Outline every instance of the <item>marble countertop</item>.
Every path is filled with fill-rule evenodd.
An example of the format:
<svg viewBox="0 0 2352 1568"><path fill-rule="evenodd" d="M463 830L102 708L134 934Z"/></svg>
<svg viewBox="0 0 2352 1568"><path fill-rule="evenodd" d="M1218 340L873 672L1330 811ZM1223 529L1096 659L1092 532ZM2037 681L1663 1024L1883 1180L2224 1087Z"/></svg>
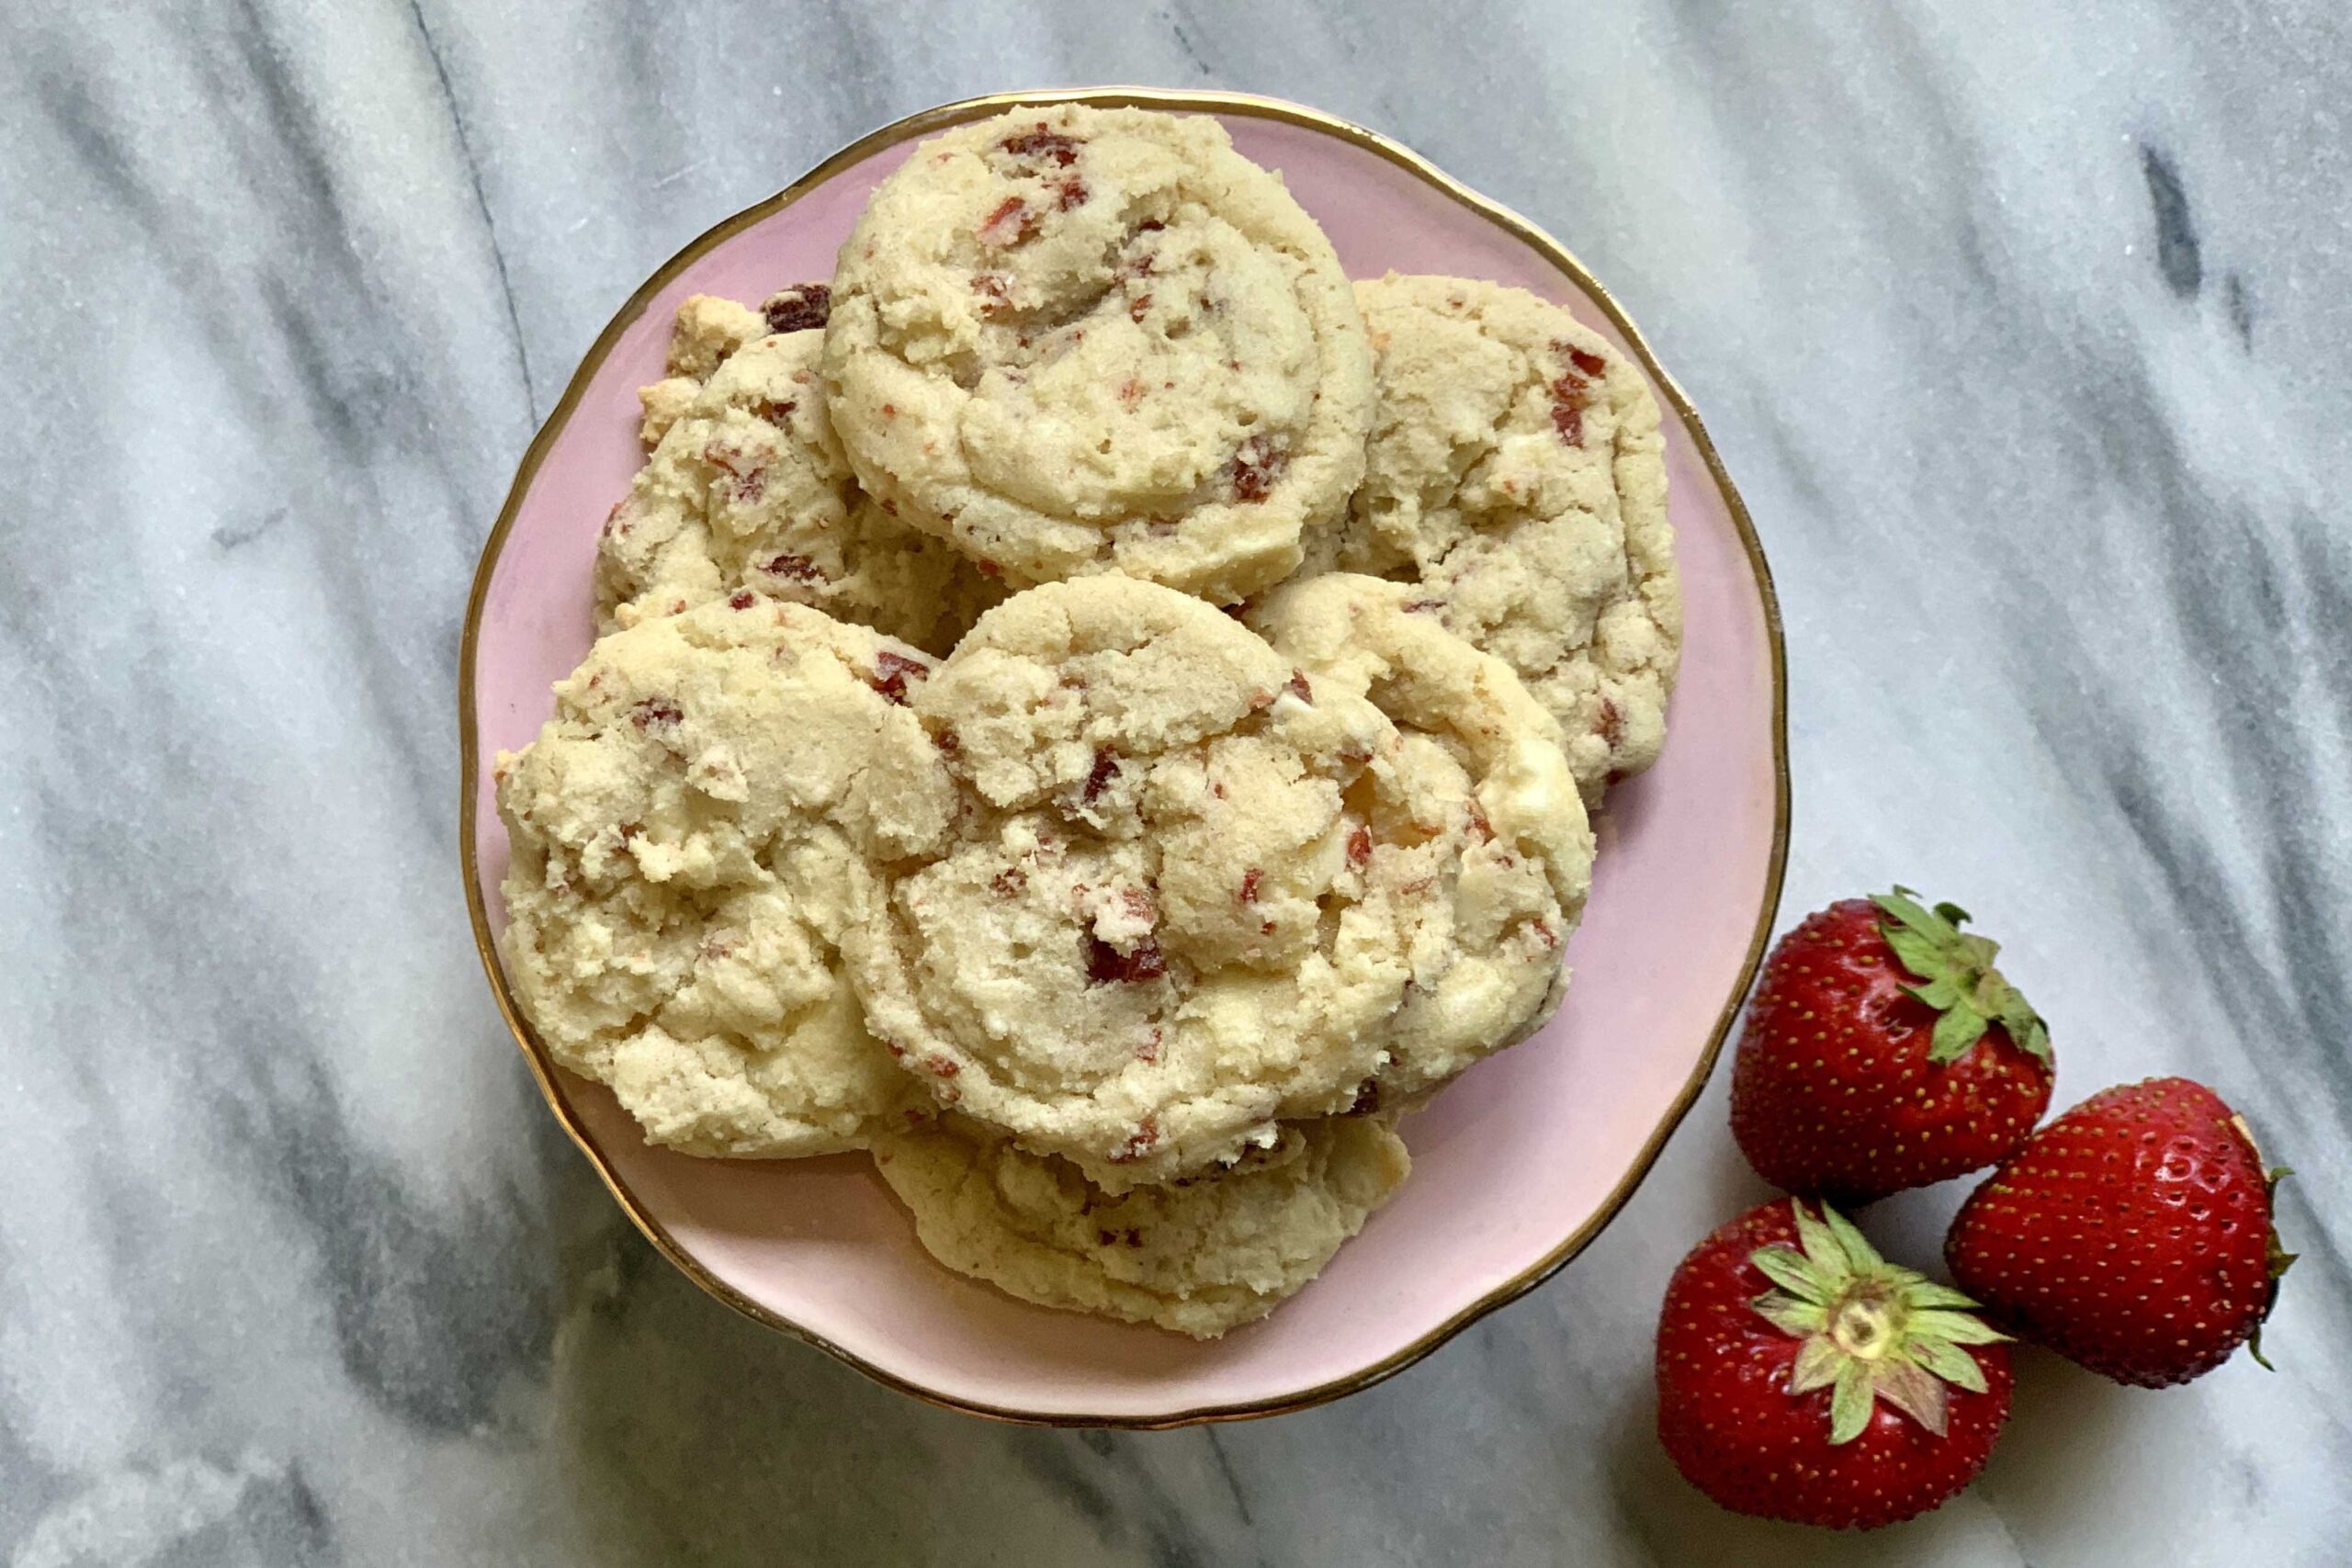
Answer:
<svg viewBox="0 0 2352 1568"><path fill-rule="evenodd" d="M0 13L0 357L9 502L0 532L0 1552L15 1564L824 1562L2339 1563L2352 1529L2352 25L2338 0L2115 3L2086 21L2021 0L1927 3L1254 4L471 6L440 0L90 6L23 0ZM662 257L860 132L933 102L1026 84L1124 80L1279 93L1383 129L1563 236L1619 294L1703 410L1773 558L1788 627L1795 821L1785 915L1899 877L1975 909L2057 1031L2065 1103L2115 1080L2180 1069L2213 1081L2297 1168L2281 1222L2304 1257L2269 1337L2277 1375L2240 1359L2186 1392L2126 1392L2042 1355L2022 1359L2016 1423L1979 1486L1932 1517L1871 1538L1826 1538L1723 1516L1680 1483L1652 1438L1646 1335L1668 1268L1692 1238L1762 1193L1724 1135L1722 1072L1631 1206L1568 1272L1387 1384L1307 1415L1141 1436L1016 1430L927 1408L729 1314L642 1245L546 1115L481 983L457 877L454 671L466 584L516 458L605 319ZM1926 1259L1955 1188L1885 1204L1882 1237Z"/></svg>

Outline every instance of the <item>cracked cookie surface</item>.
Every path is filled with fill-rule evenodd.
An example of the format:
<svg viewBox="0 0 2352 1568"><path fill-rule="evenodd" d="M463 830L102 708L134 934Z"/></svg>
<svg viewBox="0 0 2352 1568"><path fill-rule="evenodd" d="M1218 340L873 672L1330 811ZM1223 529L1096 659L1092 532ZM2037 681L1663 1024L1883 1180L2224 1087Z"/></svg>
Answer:
<svg viewBox="0 0 2352 1568"><path fill-rule="evenodd" d="M850 952L876 1032L899 1046L940 1101L1005 1130L1035 1153L1063 1155L1113 1191L1204 1169L1272 1136L1275 1122L1348 1109L1382 1062L1380 1038L1409 980L1414 941L1443 895L1432 864L1442 847L1381 837L1401 744L1396 728L1363 696L1321 689L1248 627L1197 599L1125 578L1102 576L1031 589L989 613L911 700L958 780L965 808L939 842L888 870L887 896Z"/></svg>
<svg viewBox="0 0 2352 1568"><path fill-rule="evenodd" d="M1328 526L1360 478L1371 408L1370 355L1356 307L1329 242L1272 175L1242 158L1213 118L1066 106L1015 110L923 142L876 191L841 254L826 352L834 421L863 484L914 526L942 535L1018 581L1033 583L1113 570L1228 603L1284 577L1300 559L1301 529Z"/></svg>
<svg viewBox="0 0 2352 1568"><path fill-rule="evenodd" d="M1610 780L1645 770L1658 755L1679 655L1682 626L1657 407L1640 369L1566 310L1523 290L1453 277L1391 276L1354 286L1375 348L1376 412L1364 478L1342 523L1309 539L1307 570L1347 570L1417 584L1415 601L1470 643L1506 660L1560 723L1567 756L1589 805L1597 803Z"/></svg>
<svg viewBox="0 0 2352 1568"><path fill-rule="evenodd" d="M510 919L501 945L518 1002L560 1065L608 1085L653 1142L707 1156L788 1156L857 1147L919 1089L873 1037L841 969L838 943L874 895L870 863L938 838L955 806L953 785L904 697L932 667L921 651L799 605L756 598L741 610L722 602L605 637L556 692L557 712L528 748L496 760L497 798L514 855L503 887Z"/></svg>
<svg viewBox="0 0 2352 1568"><path fill-rule="evenodd" d="M708 295L690 298L677 312L670 355L671 378L641 391L650 455L600 535L596 578L600 630L610 630L746 592L792 600L941 653L1004 591L948 544L905 526L860 491L828 417L820 372L825 288L809 285L772 296L761 311Z"/></svg>
<svg viewBox="0 0 2352 1568"><path fill-rule="evenodd" d="M1307 671L1317 690L1364 696L1399 728L1396 783L1372 825L1383 841L1435 845L1428 862L1440 897L1426 905L1413 942L1413 984L1383 1034L1386 1060L1373 1081L1381 1103L1412 1103L1481 1058L1526 1038L1555 1011L1567 982L1561 954L1589 893L1595 842L1559 741L1559 728L1506 664L1444 630L1431 615L1405 609L1417 589L1349 573L1334 573L1282 587L1254 605L1247 619L1282 654Z"/></svg>

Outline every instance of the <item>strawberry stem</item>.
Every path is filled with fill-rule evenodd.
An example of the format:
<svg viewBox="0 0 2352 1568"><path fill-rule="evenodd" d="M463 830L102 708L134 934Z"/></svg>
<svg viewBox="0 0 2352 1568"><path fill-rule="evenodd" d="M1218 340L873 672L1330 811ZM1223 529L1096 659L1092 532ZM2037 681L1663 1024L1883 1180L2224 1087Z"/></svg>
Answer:
<svg viewBox="0 0 2352 1568"><path fill-rule="evenodd" d="M1904 988L1939 1014L1928 1052L1931 1063L1949 1063L1965 1055L1996 1021L2018 1046L2048 1065L2052 1059L2046 1024L2014 987L1993 966L1999 946L1988 939L1959 929L1970 917L1951 902L1924 908L1911 890L1897 885L1891 893L1871 899L1886 917L1880 930L1902 967L1917 980Z"/></svg>
<svg viewBox="0 0 2352 1568"><path fill-rule="evenodd" d="M1787 1384L1792 1396L1829 1389L1832 1444L1843 1444L1861 1435L1881 1398L1939 1437L1947 1429L1948 1385L1976 1393L1987 1388L1983 1372L1962 1346L2006 1339L1966 1311L1977 1304L1961 1292L1884 1260L1851 1224L1826 1204L1816 1218L1800 1201L1790 1201L1800 1246L1779 1243L1755 1250L1749 1259L1776 1287L1750 1303L1754 1310L1801 1343Z"/></svg>

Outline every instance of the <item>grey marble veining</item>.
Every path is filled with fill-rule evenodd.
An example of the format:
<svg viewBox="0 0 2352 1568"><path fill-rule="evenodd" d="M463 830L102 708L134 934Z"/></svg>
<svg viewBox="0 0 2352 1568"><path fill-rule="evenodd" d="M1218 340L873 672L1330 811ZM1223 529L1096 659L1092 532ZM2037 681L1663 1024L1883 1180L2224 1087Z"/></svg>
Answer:
<svg viewBox="0 0 2352 1568"><path fill-rule="evenodd" d="M0 441L9 503L0 520L0 1550L13 1564L822 1562L2339 1563L2352 1548L2352 23L2337 0L2127 3L1374 4L484 6L425 0L81 6L22 0L0 12ZM1871 1539L1822 1538L1721 1516L1679 1483L1650 1438L1646 1333L1668 1269L1690 1239L1760 1193L1724 1134L1721 1075L1623 1218L1566 1275L1385 1386L1308 1415L1208 1431L1124 1437L1005 1429L923 1407L728 1314L652 1257L550 1125L483 992L455 876L454 665L465 585L515 459L606 315L675 247L868 128L935 101L1020 85L1125 80L1272 91L1383 128L1566 238L1624 300L1702 408L1771 551L1788 625L1796 817L1786 912L1900 875L1978 911L2058 1032L2062 1100L2162 1069L2212 1080L2297 1168L2283 1221L2305 1257L2270 1335L2276 1377L2239 1361L2188 1391L2149 1395L2026 1357L2013 1428L1979 1487L1933 1517ZM1882 1239L1928 1258L1957 1187L1885 1204Z"/></svg>

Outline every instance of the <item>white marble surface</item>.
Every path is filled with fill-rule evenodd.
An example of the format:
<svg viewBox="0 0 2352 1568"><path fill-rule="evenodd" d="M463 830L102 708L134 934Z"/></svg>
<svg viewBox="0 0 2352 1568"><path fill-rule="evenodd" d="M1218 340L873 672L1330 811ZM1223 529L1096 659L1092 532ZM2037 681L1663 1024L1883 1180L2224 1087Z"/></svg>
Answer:
<svg viewBox="0 0 2352 1568"><path fill-rule="evenodd" d="M14 1563L1228 1562L2341 1563L2352 1551L2352 27L2339 0L2170 0L2162 4L1649 0L1600 6L1246 4L492 6L438 0L90 6L17 0L0 12L0 1551ZM1823 1538L1720 1516L1678 1481L1650 1438L1646 1333L1673 1258L1759 1191L1723 1133L1722 1074L1622 1220L1565 1276L1384 1387L1298 1417L1155 1437L1015 1431L926 1408L729 1315L638 1242L545 1114L484 994L456 877L454 666L465 584L515 458L606 314L678 244L863 130L934 101L1023 84L1122 80L1249 87L1314 102L1395 134L1563 235L1621 295L1704 410L1772 553L1788 623L1796 819L1786 912L1900 876L1978 911L2058 1032L2063 1100L2161 1069L2208 1077L2299 1167L2283 1221L2306 1256L2272 1331L2276 1377L2240 1360L2184 1393L2127 1393L2041 1356L2023 1359L2016 1423L1979 1487L1933 1517L1874 1538ZM1924 1259L1956 1190L1888 1203L1877 1228Z"/></svg>

